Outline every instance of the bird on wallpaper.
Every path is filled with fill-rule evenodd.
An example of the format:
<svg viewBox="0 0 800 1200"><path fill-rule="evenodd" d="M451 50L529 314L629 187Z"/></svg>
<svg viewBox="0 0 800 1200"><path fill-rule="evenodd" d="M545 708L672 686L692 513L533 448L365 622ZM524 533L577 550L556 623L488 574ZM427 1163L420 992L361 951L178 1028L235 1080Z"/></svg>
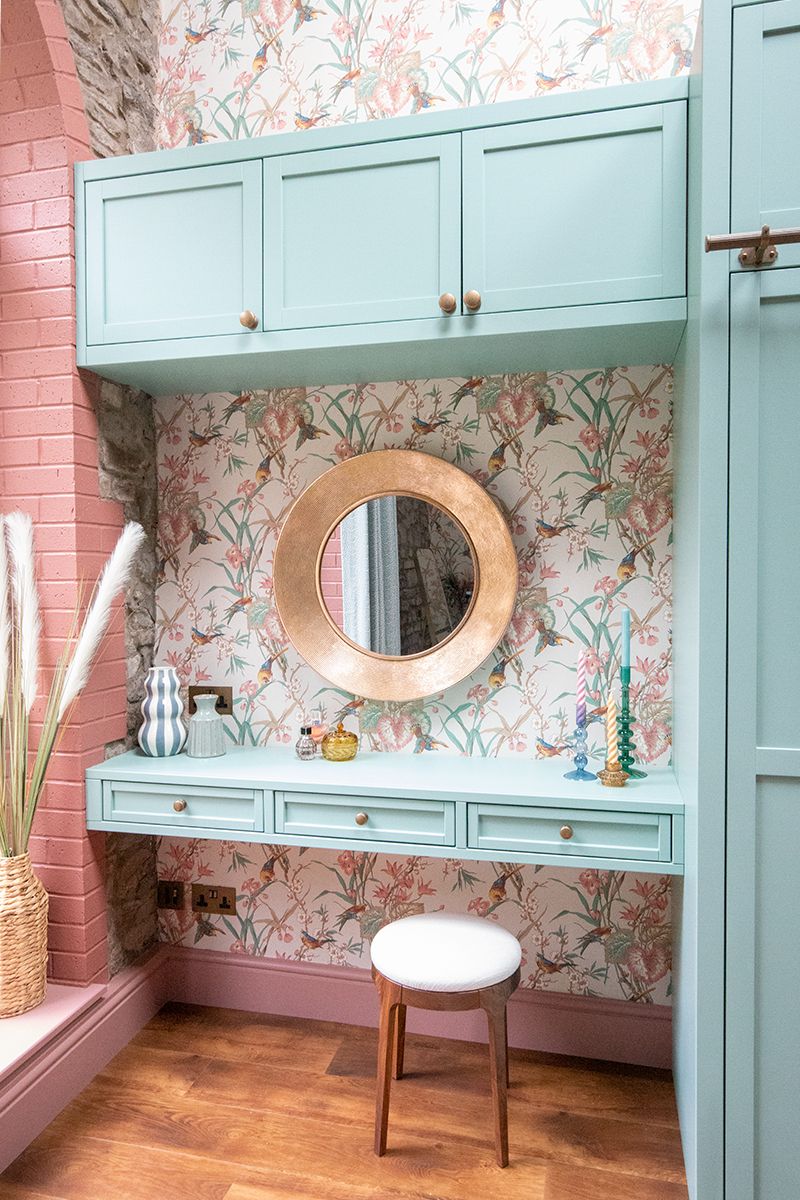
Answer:
<svg viewBox="0 0 800 1200"><path fill-rule="evenodd" d="M332 936L328 934L317 936L311 934L306 930L302 930L300 937L302 944L307 948L313 950L319 949L324 945L333 941Z"/></svg>
<svg viewBox="0 0 800 1200"><path fill-rule="evenodd" d="M191 641L197 645L208 645L215 639L223 635L220 630L205 632L193 626L191 629Z"/></svg>
<svg viewBox="0 0 800 1200"><path fill-rule="evenodd" d="M297 451L306 441L316 440L322 436L324 436L326 431L306 422L304 418L299 417L297 422L298 436L296 447Z"/></svg>
<svg viewBox="0 0 800 1200"><path fill-rule="evenodd" d="M252 393L244 392L234 398L224 411L223 419L227 422L234 413L241 411L249 404L252 399Z"/></svg>
<svg viewBox="0 0 800 1200"><path fill-rule="evenodd" d="M597 45L604 40L613 29L613 24L609 24L596 28L578 47L579 53L579 61L583 61L589 52Z"/></svg>
<svg viewBox="0 0 800 1200"><path fill-rule="evenodd" d="M285 653L287 646L272 654L263 662L257 674L257 681L260 685L265 686L270 683L273 677L273 670L275 662Z"/></svg>
<svg viewBox="0 0 800 1200"><path fill-rule="evenodd" d="M442 418L434 421L427 421L417 416L413 416L411 422L412 427L415 433L422 435L432 434L438 428L447 424L446 420Z"/></svg>
<svg viewBox="0 0 800 1200"><path fill-rule="evenodd" d="M346 704L335 714L334 723L342 722L349 716L353 716L358 715L366 702L363 698L354 698Z"/></svg>
<svg viewBox="0 0 800 1200"><path fill-rule="evenodd" d="M622 582L626 582L632 579L637 573L635 564L637 556L652 545L652 541L650 541L635 547L626 554L620 562L617 569L617 576Z"/></svg>
<svg viewBox="0 0 800 1200"><path fill-rule="evenodd" d="M314 20L323 13L323 10L317 10L308 4L304 4L301 0L293 0L293 7L295 11L295 21L292 32L296 32L302 23L308 23Z"/></svg>
<svg viewBox="0 0 800 1200"><path fill-rule="evenodd" d="M594 708L587 713L587 724L603 722L607 712L607 705L602 705Z"/></svg>
<svg viewBox="0 0 800 1200"><path fill-rule="evenodd" d="M276 856L272 856L264 862L259 872L259 878L262 883L268 884L274 880L275 876L275 872Z"/></svg>
<svg viewBox="0 0 800 1200"><path fill-rule="evenodd" d="M192 45L196 45L204 41L207 37L216 32L217 26L211 26L207 29L203 31L197 31L186 25L185 30L185 39L188 44Z"/></svg>
<svg viewBox="0 0 800 1200"><path fill-rule="evenodd" d="M546 427L559 425L564 421L573 419L571 414L561 413L553 407L548 407L541 403L538 407L539 414L535 430L535 436L538 436Z"/></svg>
<svg viewBox="0 0 800 1200"><path fill-rule="evenodd" d="M612 932L612 927L603 925L596 925L587 930L578 940L577 944L581 954L584 954L586 949L591 945L600 942Z"/></svg>
<svg viewBox="0 0 800 1200"><path fill-rule="evenodd" d="M552 744L541 738L537 738L535 742L537 753L537 757L542 758L547 758L560 756L563 750L567 748L564 744L557 746Z"/></svg>
<svg viewBox="0 0 800 1200"><path fill-rule="evenodd" d="M201 145L218 136L212 132L203 130L192 121L185 122L185 129L188 136L190 145Z"/></svg>
<svg viewBox="0 0 800 1200"><path fill-rule="evenodd" d="M296 110L295 117L295 127L301 130L307 130L312 128L316 125L328 115L325 110L312 117L307 116Z"/></svg>
<svg viewBox="0 0 800 1200"><path fill-rule="evenodd" d="M455 406L468 395L473 395L484 382L483 377L472 377L459 386L453 394L452 399Z"/></svg>
<svg viewBox="0 0 800 1200"><path fill-rule="evenodd" d="M258 50L252 61L252 70L255 76L259 74L267 67L267 57L269 48L277 43L276 48L276 52L280 50L281 46L278 31L272 37L267 39Z"/></svg>
<svg viewBox="0 0 800 1200"><path fill-rule="evenodd" d="M536 521L535 526L538 533L545 539L551 539L559 535L565 531L574 528L574 524L566 523L559 525L552 525L541 518Z"/></svg>
<svg viewBox="0 0 800 1200"><path fill-rule="evenodd" d="M408 89L412 97L412 114L432 108L436 102L440 102L444 99L419 88L421 87L415 82L411 82Z"/></svg>
<svg viewBox="0 0 800 1200"><path fill-rule="evenodd" d="M600 482L589 489L578 499L578 508L580 513L583 514L590 503L612 489L614 485L611 480L606 482Z"/></svg>
<svg viewBox="0 0 800 1200"><path fill-rule="evenodd" d="M518 440L517 434L503 441L495 447L488 460L488 469L491 476L499 474L505 467L505 457L507 448L514 442Z"/></svg>
<svg viewBox="0 0 800 1200"><path fill-rule="evenodd" d="M507 881L516 876L519 876L518 868L514 867L498 876L491 885L488 893L489 897L496 905L506 899L507 891Z"/></svg>
<svg viewBox="0 0 800 1200"><path fill-rule="evenodd" d="M519 655L513 654L500 659L496 662L491 669L488 679L489 686L494 690L498 690L504 686L506 682L506 670L511 661Z"/></svg>
<svg viewBox="0 0 800 1200"><path fill-rule="evenodd" d="M681 71L690 69L692 65L692 53L690 49L682 46L677 40L670 45L670 51L673 55L673 64L671 70L671 76L679 75Z"/></svg>
<svg viewBox="0 0 800 1200"><path fill-rule="evenodd" d="M216 540L220 540L220 536L210 532L203 527L196 525L191 525L190 553L194 551L197 547L207 545Z"/></svg>
<svg viewBox="0 0 800 1200"><path fill-rule="evenodd" d="M430 734L423 731L421 725L417 723L412 728L412 732L416 740L413 754L420 754L426 751L433 751L440 748L445 748L445 744L434 739Z"/></svg>
<svg viewBox="0 0 800 1200"><path fill-rule="evenodd" d="M565 964L555 962L549 959L542 953L537 953L536 958L537 965L544 974L552 974L559 973L563 968Z"/></svg>
<svg viewBox="0 0 800 1200"><path fill-rule="evenodd" d="M537 89L541 91L548 91L553 90L560 86L566 79L572 77L575 73L571 71L567 71L557 76L549 76L541 72L536 72L537 84Z"/></svg>
<svg viewBox="0 0 800 1200"><path fill-rule="evenodd" d="M538 621L535 626L538 632L539 636L535 652L535 656L539 654L546 648L556 647L566 643L572 644L572 639L564 635L557 634L555 630L545 625L543 621Z"/></svg>
<svg viewBox="0 0 800 1200"><path fill-rule="evenodd" d="M343 90L355 84L355 80L361 76L361 68L354 68L350 70L336 82L331 94L332 101L336 101Z"/></svg>
<svg viewBox="0 0 800 1200"><path fill-rule="evenodd" d="M256 470L255 477L256 481L260 483L266 482L270 479L271 471L272 454L263 457Z"/></svg>
<svg viewBox="0 0 800 1200"><path fill-rule="evenodd" d="M253 598L249 596L243 596L234 601L229 607L225 614L225 618L229 620L237 613L244 612L249 605L253 603Z"/></svg>
<svg viewBox="0 0 800 1200"><path fill-rule="evenodd" d="M353 903L337 917L337 925L340 930L344 927L348 920L356 918L366 911L367 906L362 903Z"/></svg>
<svg viewBox="0 0 800 1200"><path fill-rule="evenodd" d="M215 429L206 434L201 434L194 430L190 430L188 436L189 442L194 446L199 448L209 445L212 440L219 436L219 431Z"/></svg>
<svg viewBox="0 0 800 1200"><path fill-rule="evenodd" d="M504 8L506 0L496 0L487 17L486 23L490 30L497 30L504 22Z"/></svg>

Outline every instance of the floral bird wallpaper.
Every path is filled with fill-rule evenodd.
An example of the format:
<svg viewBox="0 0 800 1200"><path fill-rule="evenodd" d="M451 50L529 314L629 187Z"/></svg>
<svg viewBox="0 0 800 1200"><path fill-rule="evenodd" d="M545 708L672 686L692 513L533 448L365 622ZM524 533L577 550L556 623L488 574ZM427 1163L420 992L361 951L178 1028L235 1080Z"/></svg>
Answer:
<svg viewBox="0 0 800 1200"><path fill-rule="evenodd" d="M329 720L342 713L370 749L382 752L482 755L527 757L569 759L577 652L589 652L590 744L600 753L604 699L618 666L619 607L633 612L633 686L640 757L651 764L669 761L671 695L671 372L663 366L542 374L533 362L530 374L310 389L264 389L238 395L182 395L157 401L160 495L159 661L175 666L184 682L231 682L236 699L230 734L243 743L292 743L301 719L321 704ZM299 0L182 0L164 5L160 89L161 143L168 146L395 115L681 73L690 67L696 12L678 5L499 0L493 6L421 0L301 4ZM272 597L271 565L277 534L293 500L320 472L355 453L401 446L445 457L480 480L505 513L518 551L520 591L511 625L497 652L460 686L413 704L378 704L343 693L313 673L286 642ZM651 1003L669 1002L671 952L669 879L651 875L384 855L163 838L159 848L159 876L236 885L239 911L236 918L162 912L164 939L235 953L368 966L368 941L384 921L432 907L471 912L502 923L522 941L524 986Z"/></svg>

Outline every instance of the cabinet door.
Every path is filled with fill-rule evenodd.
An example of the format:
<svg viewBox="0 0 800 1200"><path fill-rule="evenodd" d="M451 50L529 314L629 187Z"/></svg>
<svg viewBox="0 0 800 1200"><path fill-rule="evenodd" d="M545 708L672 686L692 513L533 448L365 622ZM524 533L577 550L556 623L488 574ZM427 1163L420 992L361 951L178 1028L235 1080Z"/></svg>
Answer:
<svg viewBox="0 0 800 1200"><path fill-rule="evenodd" d="M800 227L800 126L796 117L800 109L800 0L780 0L735 10L732 115L732 185L731 230L738 233L758 229L766 223L773 228ZM778 266L800 265L800 245L779 246ZM732 266L739 266L734 254Z"/></svg>
<svg viewBox="0 0 800 1200"><path fill-rule="evenodd" d="M683 101L467 132L463 136L464 288L481 292L481 312L496 312L681 296L685 291L686 113Z"/></svg>
<svg viewBox="0 0 800 1200"><path fill-rule="evenodd" d="M99 344L244 333L238 317L245 308L260 313L262 294L262 232L261 163L256 161L152 173L85 184L86 289L87 344Z"/></svg>
<svg viewBox="0 0 800 1200"><path fill-rule="evenodd" d="M265 325L273 330L442 317L437 301L442 292L460 293L460 134L284 156L265 160Z"/></svg>
<svg viewBox="0 0 800 1200"><path fill-rule="evenodd" d="M726 1163L728 1200L780 1200L797 1195L800 1172L798 1085L800 1078L800 956L796 892L800 847L800 707L797 700L800 659L797 614L800 591L800 422L798 418L797 381L800 376L800 269L735 274L731 281L729 634L726 1033Z"/></svg>

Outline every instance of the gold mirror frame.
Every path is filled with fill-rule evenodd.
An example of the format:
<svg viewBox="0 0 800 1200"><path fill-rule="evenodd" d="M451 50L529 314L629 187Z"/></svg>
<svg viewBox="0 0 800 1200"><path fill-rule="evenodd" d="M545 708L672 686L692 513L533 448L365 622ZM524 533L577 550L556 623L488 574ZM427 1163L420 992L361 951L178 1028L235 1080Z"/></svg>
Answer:
<svg viewBox="0 0 800 1200"><path fill-rule="evenodd" d="M451 464L416 450L381 450L350 458L326 471L301 494L291 508L279 536L274 557L274 593L279 615L289 640L305 661L325 679L357 696L375 700L411 700L433 695L463 680L491 654L507 629L514 607L518 583L517 558L507 524L496 503L475 480ZM473 556L475 578L473 600L464 618L447 638L420 654L398 657L380 655L358 646L338 628L328 610L321 592L320 569L325 546L340 521L364 502L392 494L411 496L440 508L461 530Z"/></svg>

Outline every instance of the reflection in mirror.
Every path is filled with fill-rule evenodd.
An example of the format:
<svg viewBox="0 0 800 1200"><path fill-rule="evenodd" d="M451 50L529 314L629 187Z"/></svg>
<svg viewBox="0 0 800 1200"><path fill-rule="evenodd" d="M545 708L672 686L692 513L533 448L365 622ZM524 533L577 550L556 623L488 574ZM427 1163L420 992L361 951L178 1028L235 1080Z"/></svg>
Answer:
<svg viewBox="0 0 800 1200"><path fill-rule="evenodd" d="M474 565L471 551L459 527L440 508L409 496L392 495L365 502L346 516L335 529L325 547L321 563L320 588L329 613L338 627L358 646L382 655L407 656L422 653L446 639L460 624L469 607L474 587Z"/></svg>

